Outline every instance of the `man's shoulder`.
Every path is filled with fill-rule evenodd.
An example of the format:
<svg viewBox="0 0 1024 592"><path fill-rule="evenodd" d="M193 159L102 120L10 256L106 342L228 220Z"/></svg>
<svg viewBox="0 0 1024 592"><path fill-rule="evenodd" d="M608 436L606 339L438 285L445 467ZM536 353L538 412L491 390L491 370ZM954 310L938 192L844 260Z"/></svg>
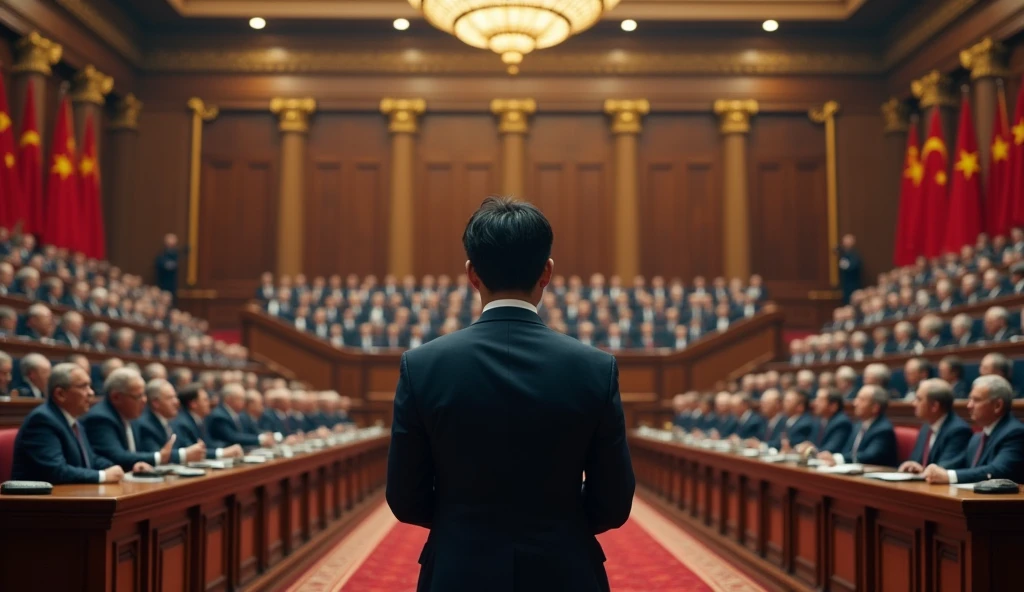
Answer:
<svg viewBox="0 0 1024 592"><path fill-rule="evenodd" d="M441 355L450 355L454 351L465 348L476 348L481 340L487 339L486 332L489 327L487 323L475 323L460 330L437 338L416 348L405 351L406 360L410 363L428 360ZM583 357L597 361L604 361L610 364L614 361L614 356L607 352L584 344L574 338L550 329L544 325L532 324L531 327L538 332L540 339L539 347L545 350L555 351Z"/></svg>

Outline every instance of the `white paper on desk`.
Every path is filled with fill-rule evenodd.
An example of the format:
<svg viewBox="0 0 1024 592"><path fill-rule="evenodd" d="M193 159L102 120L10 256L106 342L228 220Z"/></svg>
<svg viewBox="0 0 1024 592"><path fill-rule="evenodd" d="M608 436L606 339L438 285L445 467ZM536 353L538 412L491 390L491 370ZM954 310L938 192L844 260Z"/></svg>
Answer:
<svg viewBox="0 0 1024 592"><path fill-rule="evenodd" d="M954 487L961 489L963 489L973 491L975 488L976 483L963 483L965 484L957 483L959 484L954 484Z"/></svg>
<svg viewBox="0 0 1024 592"><path fill-rule="evenodd" d="M160 483L164 481L164 478L161 476L136 476L132 473L129 472L124 474L123 480L126 482L151 483Z"/></svg>
<svg viewBox="0 0 1024 592"><path fill-rule="evenodd" d="M899 472L875 472L863 474L863 477L891 482L924 481L924 478L922 474Z"/></svg>
<svg viewBox="0 0 1024 592"><path fill-rule="evenodd" d="M820 472L831 474L858 475L863 474L864 466L858 463L849 463L845 464L832 466L819 466L816 470Z"/></svg>
<svg viewBox="0 0 1024 592"><path fill-rule="evenodd" d="M761 457L761 461L772 463L776 463L785 462L787 459L785 455L779 454L774 455L766 455Z"/></svg>

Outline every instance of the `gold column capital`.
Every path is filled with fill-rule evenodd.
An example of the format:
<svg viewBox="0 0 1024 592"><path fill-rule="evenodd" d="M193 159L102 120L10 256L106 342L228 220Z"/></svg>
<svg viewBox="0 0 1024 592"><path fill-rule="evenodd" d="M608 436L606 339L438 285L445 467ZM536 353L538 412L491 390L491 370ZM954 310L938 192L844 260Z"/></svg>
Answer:
<svg viewBox="0 0 1024 592"><path fill-rule="evenodd" d="M41 74L47 76L51 75L52 71L51 67L60 61L62 54L62 46L40 35L36 30L18 40L15 47L16 51L16 59L12 71L18 73L28 72Z"/></svg>
<svg viewBox="0 0 1024 592"><path fill-rule="evenodd" d="M750 118L758 113L759 105L757 101L752 99L742 100L729 100L721 99L715 101L713 107L714 113L720 117L720 133L724 135L735 134L747 134L750 130Z"/></svg>
<svg viewBox="0 0 1024 592"><path fill-rule="evenodd" d="M650 105L648 99L627 99L621 100L609 99L604 102L604 112L611 117L611 130L613 134L639 134L642 127L642 117L650 112Z"/></svg>
<svg viewBox="0 0 1024 592"><path fill-rule="evenodd" d="M1007 64L1008 53L1006 48L1002 43L995 41L989 36L971 47L961 51L959 56L961 65L966 69L970 70L972 80L990 77L1006 77L1010 74Z"/></svg>
<svg viewBox="0 0 1024 592"><path fill-rule="evenodd" d="M385 98L381 100L380 109L382 114L389 116L389 132L394 133L400 133L415 134L418 130L418 116L424 114L426 107L426 101L421 98L405 99Z"/></svg>
<svg viewBox="0 0 1024 592"><path fill-rule="evenodd" d="M138 119L144 103L137 99L134 94L130 93L117 101L115 105L115 113L108 125L108 129L119 130L138 130Z"/></svg>
<svg viewBox="0 0 1024 592"><path fill-rule="evenodd" d="M270 103L270 111L279 117L279 131L286 132L308 133L309 129L309 120L311 115L316 112L317 104L314 98L308 97L304 98L273 98Z"/></svg>
<svg viewBox="0 0 1024 592"><path fill-rule="evenodd" d="M840 110L840 104L836 101L827 101L820 107L811 108L808 112L808 115L811 121L815 123L824 123L835 116Z"/></svg>
<svg viewBox="0 0 1024 592"><path fill-rule="evenodd" d="M188 100L187 105L189 109L203 121L213 121L219 114L219 108L216 106L207 104L201 99L197 97L193 97Z"/></svg>
<svg viewBox="0 0 1024 592"><path fill-rule="evenodd" d="M74 76L71 91L69 95L73 103L90 103L100 105L105 104L105 98L113 89L114 82L113 78L97 70L93 65L89 63Z"/></svg>
<svg viewBox="0 0 1024 592"><path fill-rule="evenodd" d="M922 109L927 109L934 106L943 107L954 107L958 105L957 97L952 88L952 81L950 77L937 70L933 70L919 79L915 80L910 84L913 96L919 100L919 104Z"/></svg>
<svg viewBox="0 0 1024 592"><path fill-rule="evenodd" d="M880 109L883 116L884 123L883 132L885 135L891 134L908 132L909 126L909 122L910 110L905 102L894 97L882 104Z"/></svg>
<svg viewBox="0 0 1024 592"><path fill-rule="evenodd" d="M491 112L499 117L499 124L498 129L500 134L525 134L528 130L529 116L536 112L536 103L533 98L525 99L492 99L490 106Z"/></svg>

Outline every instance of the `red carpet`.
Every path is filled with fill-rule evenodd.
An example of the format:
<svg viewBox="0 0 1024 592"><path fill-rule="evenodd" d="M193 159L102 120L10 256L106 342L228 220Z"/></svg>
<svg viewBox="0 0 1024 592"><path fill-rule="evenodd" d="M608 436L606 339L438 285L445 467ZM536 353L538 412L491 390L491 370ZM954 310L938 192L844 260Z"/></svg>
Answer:
<svg viewBox="0 0 1024 592"><path fill-rule="evenodd" d="M633 515L624 527L598 536L608 558L606 565L613 592L763 592L761 588L694 539L662 518L655 511L638 500L635 504ZM415 590L419 568L417 560L428 533L424 529L397 523L385 506L372 514L360 528L340 543L289 588L289 592L411 592Z"/></svg>

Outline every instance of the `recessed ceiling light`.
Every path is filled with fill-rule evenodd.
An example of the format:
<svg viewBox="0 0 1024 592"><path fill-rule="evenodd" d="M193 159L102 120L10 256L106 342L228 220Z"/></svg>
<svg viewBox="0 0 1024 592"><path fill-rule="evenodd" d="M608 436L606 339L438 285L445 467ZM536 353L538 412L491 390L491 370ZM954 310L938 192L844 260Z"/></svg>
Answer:
<svg viewBox="0 0 1024 592"><path fill-rule="evenodd" d="M260 17L254 17L249 20L249 25L252 29L259 30L265 28L266 24L266 20Z"/></svg>
<svg viewBox="0 0 1024 592"><path fill-rule="evenodd" d="M779 27L779 23L775 20L765 20L762 27L766 32L773 32L777 31Z"/></svg>
<svg viewBox="0 0 1024 592"><path fill-rule="evenodd" d="M410 22L404 18L398 18L393 21L393 25L396 30L403 31L407 30L410 26Z"/></svg>
<svg viewBox="0 0 1024 592"><path fill-rule="evenodd" d="M632 19L627 19L622 21L621 26L622 31L630 32L637 30L637 22Z"/></svg>

